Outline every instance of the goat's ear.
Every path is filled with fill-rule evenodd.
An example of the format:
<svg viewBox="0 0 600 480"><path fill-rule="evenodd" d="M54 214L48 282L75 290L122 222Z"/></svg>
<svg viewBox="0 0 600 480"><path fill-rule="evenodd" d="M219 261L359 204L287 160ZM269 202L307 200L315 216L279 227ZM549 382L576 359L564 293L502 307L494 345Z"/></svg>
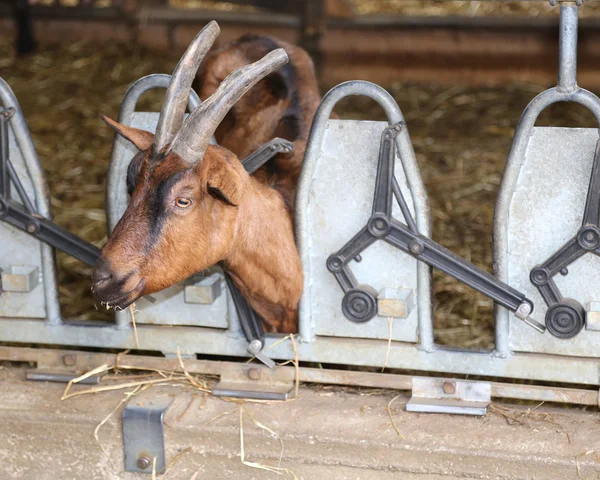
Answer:
<svg viewBox="0 0 600 480"><path fill-rule="evenodd" d="M101 117L105 123L123 137L132 143L140 150L146 150L153 144L154 136L151 132L123 125L113 120L106 116L102 115Z"/></svg>
<svg viewBox="0 0 600 480"><path fill-rule="evenodd" d="M243 183L239 173L232 167L232 162L240 162L232 154L219 152L217 155L212 156L207 173L207 185L208 193L230 205L234 206L238 206L241 201L243 187ZM205 162L207 159L205 155Z"/></svg>

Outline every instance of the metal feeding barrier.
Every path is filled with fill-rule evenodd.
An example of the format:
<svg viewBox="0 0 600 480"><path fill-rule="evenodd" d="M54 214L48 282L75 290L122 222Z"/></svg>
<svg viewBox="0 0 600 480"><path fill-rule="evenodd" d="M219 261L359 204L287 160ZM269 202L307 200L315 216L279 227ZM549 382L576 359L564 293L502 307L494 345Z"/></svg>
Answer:
<svg viewBox="0 0 600 480"><path fill-rule="evenodd" d="M345 371L301 369L301 380L413 389L409 410L481 414L493 396L598 405L600 357L596 347L600 338L600 289L594 280L600 273L600 153L598 129L535 127L535 123L542 110L557 102L576 102L588 108L600 123L600 99L576 84L578 4L564 1L560 6L559 84L534 98L519 121L498 197L494 226L494 275L489 274L431 240L431 219L427 198L404 117L391 95L376 85L358 80L338 85L324 97L315 117L308 142L296 203L296 235L305 277L296 346L276 335L265 335L257 317L218 265L136 303L136 324L140 347L172 358L178 351L193 364L195 356L257 357L270 368L231 363L201 363L205 371L222 375L214 394L274 399L285 399L296 375L286 367L276 367L273 359L289 359L335 365L380 366L404 370L537 381L537 385ZM0 281L0 342L120 349L136 349L130 311L116 312L114 324L62 319L59 309L53 248L60 249L91 265L98 256L98 249L52 223L44 176L19 105L8 85L0 80L0 95L4 109L0 117ZM474 351L445 348L434 343L431 267L437 268L492 299L496 305L495 350ZM135 152L127 142L116 136L108 175L106 210L109 230L113 228L127 206L126 169ZM124 97L119 122L154 132L159 113L135 111L138 99L147 90L167 87L169 75L152 75L135 82ZM356 95L370 97L384 109L388 122L329 119L338 101ZM277 138L243 161L250 173L278 152L292 149L291 143ZM0 357L36 356L35 350L0 349ZM200 104L194 92L189 101L190 112ZM549 382L560 382L577 388L550 387ZM83 365L83 358L60 366Z"/></svg>

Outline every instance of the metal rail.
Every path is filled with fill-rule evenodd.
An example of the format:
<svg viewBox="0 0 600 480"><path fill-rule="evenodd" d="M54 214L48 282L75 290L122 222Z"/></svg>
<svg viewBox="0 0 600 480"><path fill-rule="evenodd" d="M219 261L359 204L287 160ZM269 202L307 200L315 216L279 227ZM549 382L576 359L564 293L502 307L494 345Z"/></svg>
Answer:
<svg viewBox="0 0 600 480"><path fill-rule="evenodd" d="M118 355L106 353L51 349L12 347L0 347L0 360L19 362L36 362L38 368L46 370L51 369L65 371L67 364L72 365L71 369L76 372L89 371L101 364L114 365L117 361L121 364L142 369L155 369L165 371L177 371L181 368L177 359L173 359L135 355ZM412 391L413 375L399 374L386 374L369 372L301 367L297 372L299 382L329 384ZM599 395L597 389L570 388L491 381L491 397L496 398L517 399L594 406L598 405ZM240 363L217 361L186 359L186 370L192 374L218 375L232 367L239 367ZM277 372L293 370L295 367L278 367Z"/></svg>

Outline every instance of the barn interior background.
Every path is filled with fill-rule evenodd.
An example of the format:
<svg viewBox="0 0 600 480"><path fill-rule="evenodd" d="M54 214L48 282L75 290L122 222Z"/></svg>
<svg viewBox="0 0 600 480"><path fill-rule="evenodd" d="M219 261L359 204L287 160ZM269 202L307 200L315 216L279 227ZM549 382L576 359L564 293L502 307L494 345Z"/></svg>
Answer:
<svg viewBox="0 0 600 480"><path fill-rule="evenodd" d="M0 76L15 90L37 149L49 186L54 219L60 225L100 248L106 240L105 190L114 133L100 119L101 113L116 118L125 92L134 81L150 73L170 73L192 38L209 20L217 19L222 29L221 45L247 32L268 34L305 46L317 63L322 92L350 78L369 80L384 86L400 105L405 116L429 198L433 219L433 239L491 273L493 217L498 191L517 122L532 97L557 83L558 9L545 1L326 0L238 0L227 2L196 0L30 0L28 7L37 46L33 53L16 55L12 4L0 4ZM538 382L539 366L552 355L525 352L507 375L514 383L495 383L488 373L469 375L458 368L458 378L472 380L495 399L491 415L476 423L433 420L428 428L421 416L401 417L401 431L408 434L406 456L386 454L383 462L388 469L393 458L405 468L420 447L429 453L442 438L444 454L462 442L479 458L492 451L496 471L536 471L540 478L593 478L585 472L597 474L597 418L575 416L572 425L529 402L518 414L499 403L505 398L573 403L597 413L596 353L581 361L587 384ZM78 396L80 403L61 402L52 385L40 387L43 408L33 407L11 391L8 381L6 417L22 402L30 411L13 422L27 443L18 446L24 453L35 449L38 462L26 461L30 469L54 464L59 453L82 459L83 478L90 478L88 461L82 455L94 436L79 425L105 426L103 436L110 439L113 458L121 458L120 423L107 420L125 400L116 396ZM493 301L434 269L435 343L469 349L494 349ZM397 375L380 375L381 367L348 367L353 371L325 369L301 358L293 381L362 386L360 412L354 420L368 418L370 409L384 415L385 429L376 426L373 435L390 447L389 434L404 439L393 420L399 416L398 390L415 390L415 370L390 370ZM121 363L122 375L151 367L174 373L176 359L140 348L132 356L120 349L79 347L83 353L58 347L29 349L30 343L0 343L0 350L17 364L37 361L37 379L42 379L48 365L56 377L68 370L91 373L105 362L111 372ZM114 322L113 314L96 307L90 293L90 269L74 258L57 251L62 317L80 322ZM174 462L193 445L208 445L226 434L207 424L232 412L205 409L196 425L191 419L197 411L189 408L197 394L170 409L168 455ZM582 87L600 93L600 1L587 0L579 12L578 82ZM323 403L311 404L311 390L297 403L283 405L281 419L273 415L272 404L260 412L274 424L286 418L312 436L315 423L344 425L349 419L347 404L338 387L331 409L345 418L329 417ZM589 111L573 103L552 106L543 112L536 125L594 127L598 124ZM194 380L239 374L227 357L200 354L183 358ZM386 120L381 107L365 97L342 100L335 110L344 119ZM78 413L86 419L65 435L45 434L33 417L74 418L87 400L98 420L82 408ZM515 435L505 440L509 454L498 468L497 437L488 430L489 424ZM577 369L578 357L567 352L546 370L565 370L561 379ZM138 110L159 110L163 91L144 93ZM470 351L464 363L500 363L504 360ZM193 438L180 440L171 428L185 416L181 424ZM431 369L443 380L456 372L445 365ZM536 442L551 430L557 437L542 450ZM468 478L482 478L489 471L476 465ZM347 439L363 433L349 421ZM426 467L435 470L441 457L427 457ZM378 342L381 363L390 338ZM448 348L431 353L442 364ZM0 379L13 379L11 371L5 368ZM333 385L318 385L330 396ZM571 476L556 472L559 462ZM286 436L286 452L296 450ZM363 387L394 388L393 393ZM460 466L456 454L447 463ZM276 369L273 378L291 369ZM528 452L540 453L537 464ZM42 437L42 448L30 439ZM207 395L197 401L204 408Z"/></svg>
<svg viewBox="0 0 600 480"><path fill-rule="evenodd" d="M317 63L323 92L342 80L363 79L376 82L389 89L405 113L432 207L434 240L490 272L492 267L492 221L496 195L515 126L523 110L533 96L555 83L557 30L556 11L545 2L478 2L405 0L308 0L304 2L257 0L226 2L193 0L32 0L29 7L38 48L30 55L16 56L14 45L15 30L10 5L0 5L0 75L11 85L20 101L47 176L55 219L59 224L99 247L106 241L104 202L105 181L113 134L100 120L101 113L116 117L124 92L133 81L147 74L170 71L195 33L210 19L217 19L224 30L219 42L226 42L246 32L266 33L306 46ZM493 348L493 301L435 270L435 340L440 344L480 348ZM64 317L106 320L112 317L95 308L89 289L90 268L59 252L60 300ZM582 85L593 90L600 87L600 42L600 3L587 2L580 12L579 80ZM540 118L540 125L594 126L593 116L581 107L572 104L552 107ZM383 119L381 109L365 97L342 102L336 109L342 118ZM152 110L160 107L161 92L146 94L141 106Z"/></svg>

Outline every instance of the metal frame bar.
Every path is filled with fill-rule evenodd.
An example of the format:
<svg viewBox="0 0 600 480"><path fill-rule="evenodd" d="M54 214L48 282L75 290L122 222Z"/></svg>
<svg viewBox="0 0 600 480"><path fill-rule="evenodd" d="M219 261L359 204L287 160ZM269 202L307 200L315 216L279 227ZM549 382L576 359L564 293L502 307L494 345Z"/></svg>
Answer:
<svg viewBox="0 0 600 480"><path fill-rule="evenodd" d="M503 359L492 352L462 351L439 346L432 352L426 352L413 343L391 341L387 368L426 372L442 372L450 374L522 379L549 382L599 386L598 372L600 367L600 359L545 354L515 353ZM84 348L137 349L133 328L121 328L117 325L86 325L66 323L62 325L52 326L43 321L18 318L0 318L0 329L2 341L9 342L48 345L67 345ZM168 357L176 357L178 346L182 355L194 356L199 352L204 355L248 357L246 339L242 336L233 338L230 332L214 328L175 326L168 328L158 325L137 324L140 349L161 352ZM320 337L314 343L297 342L298 360L341 365L366 366L381 366L386 359L387 342L382 340L333 337ZM295 353L290 341L275 344L282 336L266 336L264 351L273 359L294 359Z"/></svg>
<svg viewBox="0 0 600 480"><path fill-rule="evenodd" d="M8 124L9 119L11 118L15 111L11 109L1 109L0 112L0 195L10 199L10 191L11 181L9 169L9 147Z"/></svg>

